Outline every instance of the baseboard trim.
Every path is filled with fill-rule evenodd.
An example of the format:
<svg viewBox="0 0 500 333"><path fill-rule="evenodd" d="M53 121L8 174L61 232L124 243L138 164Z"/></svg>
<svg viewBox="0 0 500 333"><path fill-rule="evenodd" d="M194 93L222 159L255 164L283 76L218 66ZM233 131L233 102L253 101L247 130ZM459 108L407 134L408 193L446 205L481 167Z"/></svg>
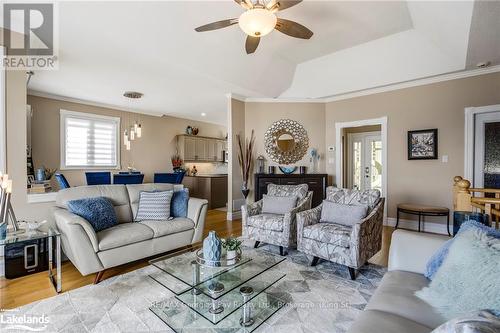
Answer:
<svg viewBox="0 0 500 333"><path fill-rule="evenodd" d="M230 221L237 219L241 219L242 215L241 211L236 211L234 212L227 212L227 220L231 220Z"/></svg>
<svg viewBox="0 0 500 333"><path fill-rule="evenodd" d="M446 224L437 223L431 222L422 222L421 225L421 231L447 235L447 228ZM418 231L418 220L400 219L398 228L399 227L406 229ZM395 227L397 219L396 218L388 217L385 224L388 226ZM450 233L451 231L451 225L450 227Z"/></svg>

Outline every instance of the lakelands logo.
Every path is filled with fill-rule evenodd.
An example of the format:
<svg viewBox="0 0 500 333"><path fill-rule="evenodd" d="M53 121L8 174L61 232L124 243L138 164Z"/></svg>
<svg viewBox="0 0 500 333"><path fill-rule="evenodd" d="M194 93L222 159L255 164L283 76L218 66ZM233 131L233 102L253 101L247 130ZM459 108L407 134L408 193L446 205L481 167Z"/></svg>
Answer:
<svg viewBox="0 0 500 333"><path fill-rule="evenodd" d="M7 69L21 70L44 69L55 69L57 57L56 53L57 47L55 11L56 7L56 3L3 3L2 7L3 15L3 38L6 49L6 56L2 60L3 66Z"/></svg>
<svg viewBox="0 0 500 333"><path fill-rule="evenodd" d="M28 315L24 314L22 315L6 314L8 315L0 314L0 323L2 330L6 332L10 330L17 331L22 331L41 332L46 330L49 323L49 318L45 315Z"/></svg>

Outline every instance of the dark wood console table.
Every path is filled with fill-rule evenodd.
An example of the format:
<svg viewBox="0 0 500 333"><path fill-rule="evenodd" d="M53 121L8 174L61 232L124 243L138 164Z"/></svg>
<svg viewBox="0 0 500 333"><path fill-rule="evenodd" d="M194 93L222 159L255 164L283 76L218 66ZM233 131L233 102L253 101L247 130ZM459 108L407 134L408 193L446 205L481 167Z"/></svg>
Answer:
<svg viewBox="0 0 500 333"><path fill-rule="evenodd" d="M263 198L263 194L267 194L267 184L288 185L308 184L309 191L313 191L312 207L315 207L321 204L326 195L327 179L327 174L292 174L288 175L284 174L255 174L255 202Z"/></svg>

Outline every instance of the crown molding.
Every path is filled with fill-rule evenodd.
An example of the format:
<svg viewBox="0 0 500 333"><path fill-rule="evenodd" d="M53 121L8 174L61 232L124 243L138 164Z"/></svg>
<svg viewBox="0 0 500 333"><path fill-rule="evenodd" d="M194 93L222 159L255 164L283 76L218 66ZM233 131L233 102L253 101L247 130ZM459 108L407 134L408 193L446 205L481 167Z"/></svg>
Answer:
<svg viewBox="0 0 500 333"><path fill-rule="evenodd" d="M336 101L374 94L408 88L425 85L442 82L465 78L482 75L493 73L500 72L500 65L485 68L462 71L438 75L425 78L402 82L358 91L323 97L321 98L325 103Z"/></svg>
<svg viewBox="0 0 500 333"><path fill-rule="evenodd" d="M436 83L471 77L500 72L500 65L477 69L460 71L451 73L444 74L408 81L393 84L370 88L362 90L315 98L262 98L248 97L243 101L250 103L326 103L354 98L369 95L397 90Z"/></svg>
<svg viewBox="0 0 500 333"><path fill-rule="evenodd" d="M154 113L131 108L127 108L105 103L96 102L75 98L69 97L48 93L38 91L29 89L27 93L28 95L45 98L57 100L67 102L87 105L104 108L133 113L139 114L143 114L151 116L160 117L167 116L164 114Z"/></svg>

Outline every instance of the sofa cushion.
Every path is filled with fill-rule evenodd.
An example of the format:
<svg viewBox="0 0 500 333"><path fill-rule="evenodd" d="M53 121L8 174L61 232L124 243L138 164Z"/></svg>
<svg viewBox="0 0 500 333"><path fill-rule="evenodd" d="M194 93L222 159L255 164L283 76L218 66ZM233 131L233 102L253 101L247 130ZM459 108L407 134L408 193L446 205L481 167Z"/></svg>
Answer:
<svg viewBox="0 0 500 333"><path fill-rule="evenodd" d="M100 251L103 251L150 239L154 238L154 233L152 229L140 223L122 223L112 227L104 230L97 233L98 242Z"/></svg>
<svg viewBox="0 0 500 333"><path fill-rule="evenodd" d="M295 195L299 201L303 199L307 196L308 192L308 184L292 185L284 185L268 184L267 193L268 195L277 196L291 196Z"/></svg>
<svg viewBox="0 0 500 333"><path fill-rule="evenodd" d="M366 217L369 209L368 205L359 205L341 204L325 200L323 200L320 222L341 224L347 226L352 226Z"/></svg>
<svg viewBox="0 0 500 333"><path fill-rule="evenodd" d="M309 239L324 243L341 246L345 248L349 248L350 238L352 228L347 226L331 223L318 223L313 225L307 226L303 228L303 237Z"/></svg>
<svg viewBox="0 0 500 333"><path fill-rule="evenodd" d="M297 201L297 197L292 195L293 196L275 196L263 194L263 199L262 212L272 214L279 214L283 215L291 211L295 208Z"/></svg>
<svg viewBox="0 0 500 333"><path fill-rule="evenodd" d="M154 238L177 233L188 230L194 229L195 224L191 219L187 218L175 218L171 220L162 221L156 220L144 220L139 223L148 227L152 230L154 234Z"/></svg>
<svg viewBox="0 0 500 333"><path fill-rule="evenodd" d="M247 223L248 225L256 228L274 231L279 232L283 232L284 219L283 215L264 213L259 215L249 216Z"/></svg>
<svg viewBox="0 0 500 333"><path fill-rule="evenodd" d="M349 329L347 333L428 333L433 329L392 313L383 312L375 310L365 310L357 317L355 321Z"/></svg>
<svg viewBox="0 0 500 333"><path fill-rule="evenodd" d="M117 223L117 218L112 204L110 200L104 197L95 197L93 198L86 198L68 201L67 205L70 212L84 218L91 225L95 232L96 232L115 226Z"/></svg>
<svg viewBox="0 0 500 333"><path fill-rule="evenodd" d="M86 198L100 197L104 197L110 200L114 208L117 218L118 223L127 223L132 221L133 219L130 206L129 197L125 185L93 185L91 186L80 186L63 189L57 192L56 201L56 206L63 208L68 209L67 205L68 201Z"/></svg>
<svg viewBox="0 0 500 333"><path fill-rule="evenodd" d="M337 188L335 187L328 187L327 190L326 200L337 203L341 204L360 205L368 205L371 211L377 204L380 198L380 191L376 189L371 189L362 191L358 190Z"/></svg>
<svg viewBox="0 0 500 333"><path fill-rule="evenodd" d="M175 218L178 217L186 218L187 216L188 211L189 193L189 189L187 188L186 188L178 190L174 190L171 202L171 210L170 215Z"/></svg>
<svg viewBox="0 0 500 333"><path fill-rule="evenodd" d="M392 313L431 328L434 328L446 321L435 309L422 300L415 296L415 292L421 289L429 284L429 280L420 274L401 271L390 271L385 274L378 288L375 292L366 308L369 310L377 310Z"/></svg>
<svg viewBox="0 0 500 333"><path fill-rule="evenodd" d="M136 216L138 208L140 192L144 191L148 192L157 191L166 191L179 189L183 188L183 185L177 185L165 183L148 183L146 184L129 184L125 185L129 200L131 210L133 214L132 216Z"/></svg>
<svg viewBox="0 0 500 333"><path fill-rule="evenodd" d="M151 220L166 220L170 218L170 210L171 200L173 195L173 191L164 191L146 192L144 191L140 193L139 206L134 221Z"/></svg>

